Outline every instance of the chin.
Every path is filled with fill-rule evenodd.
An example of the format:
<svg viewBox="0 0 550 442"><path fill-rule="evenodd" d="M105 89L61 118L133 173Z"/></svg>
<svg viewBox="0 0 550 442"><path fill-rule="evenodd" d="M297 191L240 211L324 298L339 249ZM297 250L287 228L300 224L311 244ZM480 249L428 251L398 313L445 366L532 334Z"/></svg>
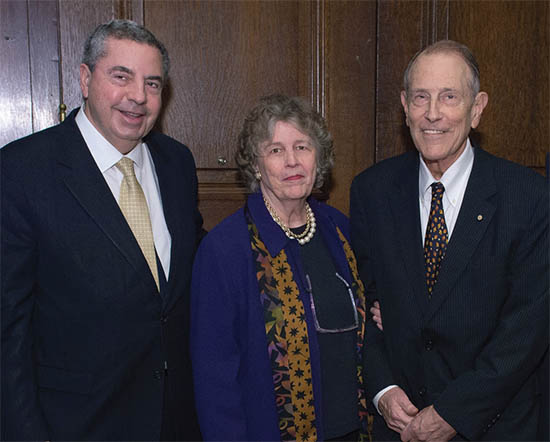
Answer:
<svg viewBox="0 0 550 442"><path fill-rule="evenodd" d="M284 195L284 199L291 200L306 200L309 195L310 194L302 193L292 193Z"/></svg>
<svg viewBox="0 0 550 442"><path fill-rule="evenodd" d="M435 146L433 147L425 147L419 150L422 155L423 158L428 161L437 161L442 159L446 157L447 154L446 149L442 147Z"/></svg>

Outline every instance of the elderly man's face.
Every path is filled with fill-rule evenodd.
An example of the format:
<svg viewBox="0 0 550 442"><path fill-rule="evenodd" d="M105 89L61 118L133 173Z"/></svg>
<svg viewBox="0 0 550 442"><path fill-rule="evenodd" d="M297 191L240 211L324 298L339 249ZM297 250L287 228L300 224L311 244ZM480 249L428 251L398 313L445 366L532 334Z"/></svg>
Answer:
<svg viewBox="0 0 550 442"><path fill-rule="evenodd" d="M93 73L85 63L80 66L80 84L83 96L86 100L85 111L87 116L96 129L115 147L124 154L129 152L152 128L161 110L161 96L163 83L162 72L162 58L159 50L152 46L128 40L109 38L105 41L106 55L98 60Z"/></svg>
<svg viewBox="0 0 550 442"><path fill-rule="evenodd" d="M488 98L486 93L481 92L474 98L469 83L471 74L465 61L458 55L451 53L436 53L428 55L421 55L413 66L410 76L410 90L402 92L401 99L413 141L434 177L438 179L454 162L464 150L470 129L477 127Z"/></svg>

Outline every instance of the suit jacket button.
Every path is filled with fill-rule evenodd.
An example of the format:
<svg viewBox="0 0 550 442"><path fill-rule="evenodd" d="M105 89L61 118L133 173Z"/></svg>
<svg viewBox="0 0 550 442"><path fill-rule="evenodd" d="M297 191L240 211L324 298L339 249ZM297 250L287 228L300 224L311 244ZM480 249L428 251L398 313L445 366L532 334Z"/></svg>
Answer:
<svg viewBox="0 0 550 442"><path fill-rule="evenodd" d="M424 396L426 394L427 390L427 388L425 387L421 387L419 391L419 395L422 396Z"/></svg>
<svg viewBox="0 0 550 442"><path fill-rule="evenodd" d="M431 340L427 340L425 343L425 348L427 351L431 351L433 348L433 341Z"/></svg>
<svg viewBox="0 0 550 442"><path fill-rule="evenodd" d="M162 376L161 371L159 370L155 370L154 373L154 378L158 380L160 380Z"/></svg>
<svg viewBox="0 0 550 442"><path fill-rule="evenodd" d="M161 316L160 320L162 324L163 323L167 323L168 319L166 316Z"/></svg>

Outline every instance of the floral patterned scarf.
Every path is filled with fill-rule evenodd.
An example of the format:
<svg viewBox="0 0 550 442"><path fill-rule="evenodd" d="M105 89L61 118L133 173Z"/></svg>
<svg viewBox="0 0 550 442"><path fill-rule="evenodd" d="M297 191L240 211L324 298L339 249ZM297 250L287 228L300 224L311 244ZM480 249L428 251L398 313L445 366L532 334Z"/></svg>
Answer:
<svg viewBox="0 0 550 442"><path fill-rule="evenodd" d="M261 301L264 309L265 329L268 342L268 351L272 367L274 388L281 440L317 441L317 432L315 414L308 333L304 306L299 297L299 289L283 248L276 257L271 257L265 245L261 240L256 225L249 219L248 228L259 287ZM371 419L366 410L366 402L363 384L362 350L365 325L366 304L363 285L359 277L355 257L351 248L340 229L336 228L353 277L359 321L356 350L357 356L358 407L361 425L360 440L370 440Z"/></svg>

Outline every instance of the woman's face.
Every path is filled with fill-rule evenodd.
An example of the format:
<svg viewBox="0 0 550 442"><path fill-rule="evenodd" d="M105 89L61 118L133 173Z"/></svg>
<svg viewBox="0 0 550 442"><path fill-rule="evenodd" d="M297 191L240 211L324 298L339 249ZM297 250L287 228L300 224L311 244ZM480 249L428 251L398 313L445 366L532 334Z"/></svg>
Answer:
<svg viewBox="0 0 550 442"><path fill-rule="evenodd" d="M294 200L304 200L311 194L316 177L316 148L309 136L297 129L291 122L278 121L274 127L272 140L265 142L260 146L257 167L262 176L260 182L260 187L264 195L271 202L277 205Z"/></svg>

